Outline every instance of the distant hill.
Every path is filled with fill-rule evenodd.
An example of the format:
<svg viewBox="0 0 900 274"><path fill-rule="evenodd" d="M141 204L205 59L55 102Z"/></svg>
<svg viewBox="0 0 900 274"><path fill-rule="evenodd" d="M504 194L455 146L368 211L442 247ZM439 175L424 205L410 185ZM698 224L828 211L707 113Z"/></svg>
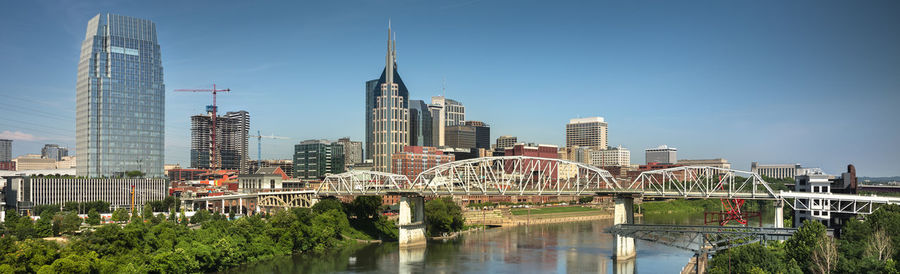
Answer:
<svg viewBox="0 0 900 274"><path fill-rule="evenodd" d="M896 182L900 182L900 176L894 176L890 177L858 177L858 181L863 182L867 180L871 183L877 183Z"/></svg>

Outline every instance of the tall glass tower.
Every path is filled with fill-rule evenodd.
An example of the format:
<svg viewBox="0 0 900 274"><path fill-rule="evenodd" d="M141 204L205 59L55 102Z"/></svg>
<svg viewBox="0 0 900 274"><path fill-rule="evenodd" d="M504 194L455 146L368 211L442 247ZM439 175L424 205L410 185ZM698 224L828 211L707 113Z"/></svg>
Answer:
<svg viewBox="0 0 900 274"><path fill-rule="evenodd" d="M98 14L88 22L85 39L82 44L77 78L76 97L76 141L77 165L76 172L77 176L100 177L120 176L127 171L140 170L150 177L159 177L163 175L165 89L160 54L160 48L154 23L148 20L111 14Z"/></svg>

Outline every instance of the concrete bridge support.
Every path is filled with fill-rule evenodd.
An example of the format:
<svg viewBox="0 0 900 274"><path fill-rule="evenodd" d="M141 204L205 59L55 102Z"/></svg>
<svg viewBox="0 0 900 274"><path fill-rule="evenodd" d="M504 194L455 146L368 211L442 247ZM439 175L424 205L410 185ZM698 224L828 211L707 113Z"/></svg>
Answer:
<svg viewBox="0 0 900 274"><path fill-rule="evenodd" d="M614 200L615 205L614 210L614 219L613 217L614 224L634 224L633 204L634 200L631 196L616 196ZM628 237L617 235L615 235L615 260L626 260L634 258L636 254L634 240L632 237Z"/></svg>
<svg viewBox="0 0 900 274"><path fill-rule="evenodd" d="M398 239L400 248L404 248L412 246L423 246L426 242L425 230L424 197L420 196L404 196L400 198L400 209L398 225L399 231Z"/></svg>
<svg viewBox="0 0 900 274"><path fill-rule="evenodd" d="M776 200L774 203L775 207L774 222L774 227L777 228L783 228L784 226L784 215L783 217L784 201L782 200Z"/></svg>

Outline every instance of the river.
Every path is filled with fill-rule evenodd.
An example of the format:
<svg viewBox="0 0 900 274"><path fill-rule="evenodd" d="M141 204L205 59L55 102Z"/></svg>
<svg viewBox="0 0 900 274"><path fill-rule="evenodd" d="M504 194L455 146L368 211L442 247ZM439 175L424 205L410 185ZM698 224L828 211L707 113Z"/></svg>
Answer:
<svg viewBox="0 0 900 274"><path fill-rule="evenodd" d="M429 241L426 247L400 251L396 243L361 245L349 247L323 255L303 254L278 258L229 270L224 273L321 273L326 272L349 273L365 272L374 273L594 273L616 273L623 268L632 270L636 273L678 273L693 254L689 251L636 239L637 255L635 259L618 264L612 257L613 236L603 231L613 223L610 219L605 220L499 228L466 234L454 240L442 241ZM703 224L703 214L697 216L651 216L636 219L637 223L662 224ZM764 223L771 224L771 216L764 216Z"/></svg>

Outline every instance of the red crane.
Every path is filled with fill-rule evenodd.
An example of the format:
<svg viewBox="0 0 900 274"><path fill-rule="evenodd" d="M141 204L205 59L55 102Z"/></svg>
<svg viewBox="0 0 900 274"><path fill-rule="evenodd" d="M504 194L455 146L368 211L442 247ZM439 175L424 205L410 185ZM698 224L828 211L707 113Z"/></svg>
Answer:
<svg viewBox="0 0 900 274"><path fill-rule="evenodd" d="M211 92L213 96L212 113L212 127L210 135L211 142L210 155L211 160L210 163L210 169L218 169L218 164L216 154L217 149L216 140L216 126L217 108L216 97L217 93L222 92L230 92L230 89L217 89L214 83L212 89L176 89L175 92Z"/></svg>

